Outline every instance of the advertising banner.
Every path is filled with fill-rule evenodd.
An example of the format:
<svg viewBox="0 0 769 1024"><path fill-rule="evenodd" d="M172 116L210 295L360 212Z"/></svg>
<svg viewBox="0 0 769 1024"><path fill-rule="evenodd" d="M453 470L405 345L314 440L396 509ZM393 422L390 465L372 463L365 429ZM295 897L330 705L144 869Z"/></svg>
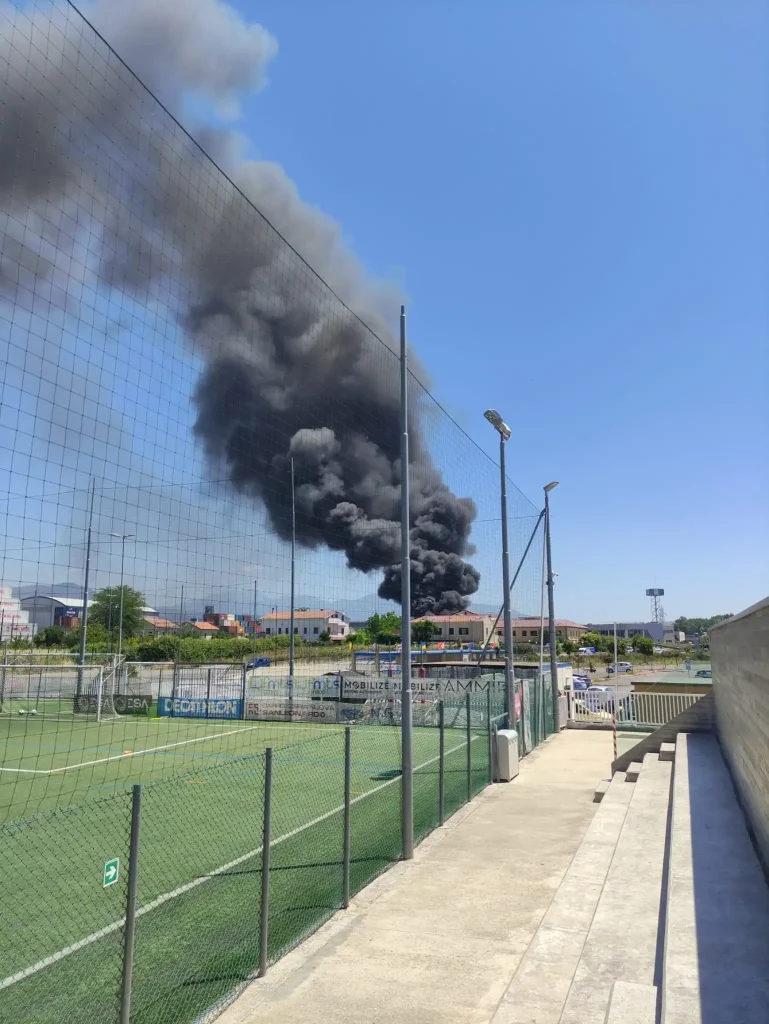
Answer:
<svg viewBox="0 0 769 1024"><path fill-rule="evenodd" d="M158 701L158 716L164 717L212 718L223 719L238 719L242 717L243 703L240 699L218 699L174 697L161 697Z"/></svg>
<svg viewBox="0 0 769 1024"><path fill-rule="evenodd" d="M286 701L267 698L248 699L245 703L245 718L251 720L273 720L335 723L337 720L337 704L332 701L327 702L307 700L301 701Z"/></svg>
<svg viewBox="0 0 769 1024"><path fill-rule="evenodd" d="M142 714L147 715L153 699L151 695L134 695L118 694L113 697L114 708L116 713L121 715Z"/></svg>

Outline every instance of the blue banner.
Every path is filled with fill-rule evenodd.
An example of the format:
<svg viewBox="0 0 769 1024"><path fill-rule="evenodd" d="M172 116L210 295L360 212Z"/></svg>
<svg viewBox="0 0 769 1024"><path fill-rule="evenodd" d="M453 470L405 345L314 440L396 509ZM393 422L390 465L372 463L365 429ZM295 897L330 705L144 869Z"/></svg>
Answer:
<svg viewBox="0 0 769 1024"><path fill-rule="evenodd" d="M164 717L214 718L221 719L242 719L243 703L241 699L231 699L167 697L161 697L158 701L158 716Z"/></svg>

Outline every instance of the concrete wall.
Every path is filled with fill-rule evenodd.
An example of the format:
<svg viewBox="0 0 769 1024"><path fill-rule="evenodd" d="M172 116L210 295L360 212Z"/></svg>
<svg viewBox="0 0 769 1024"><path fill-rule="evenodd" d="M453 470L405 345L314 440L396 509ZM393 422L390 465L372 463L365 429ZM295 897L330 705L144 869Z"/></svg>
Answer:
<svg viewBox="0 0 769 1024"><path fill-rule="evenodd" d="M710 631L711 655L718 735L748 820L756 838L765 866L769 866L769 598L719 624Z"/></svg>

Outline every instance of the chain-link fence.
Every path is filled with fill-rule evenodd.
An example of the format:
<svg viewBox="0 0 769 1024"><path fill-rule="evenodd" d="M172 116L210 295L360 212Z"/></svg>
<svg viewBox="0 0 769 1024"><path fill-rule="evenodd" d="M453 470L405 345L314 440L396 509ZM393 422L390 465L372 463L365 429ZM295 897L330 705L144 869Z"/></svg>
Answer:
<svg viewBox="0 0 769 1024"><path fill-rule="evenodd" d="M392 717L385 728L363 723L325 727L318 735L253 755L197 767L169 778L133 787L133 822L131 792L121 791L2 826L0 846L3 868L0 908L2 921L15 923L3 931L4 978L0 980L0 1019L50 1024L73 1022L193 1022L220 1005L313 930L402 855L400 728ZM424 718L414 731L414 818L416 839L422 839L493 780L495 732L505 720L501 688L490 686L483 692L433 703L429 725Z"/></svg>
<svg viewBox="0 0 769 1024"><path fill-rule="evenodd" d="M502 721L500 502L498 466L436 402L414 357L408 382L410 463L400 466L399 348L393 333L401 298L367 280L327 220L302 202L274 165L239 159L234 138L217 125L185 131L178 114L206 77L173 49L156 46L165 5L138 5L123 19L114 4L90 4L91 25L67 0L31 0L0 9L0 839L0 1021L28 1023L198 1021L401 856L401 706L399 652L401 477L409 473L413 620L424 648L414 662L414 833L420 840L490 781L495 729ZM507 509L515 614L542 619L541 513L509 482ZM549 733L553 712L533 647L516 654L518 744L525 753ZM232 17L237 44L257 39ZM223 51L209 66L237 67Z"/></svg>

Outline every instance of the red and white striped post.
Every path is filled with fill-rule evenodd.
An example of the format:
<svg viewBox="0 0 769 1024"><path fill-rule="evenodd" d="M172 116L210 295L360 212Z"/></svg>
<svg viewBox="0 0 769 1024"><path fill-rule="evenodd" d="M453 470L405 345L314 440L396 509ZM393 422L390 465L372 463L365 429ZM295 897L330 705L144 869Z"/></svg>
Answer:
<svg viewBox="0 0 769 1024"><path fill-rule="evenodd" d="M613 759L616 760L618 755L617 748L617 739L616 716L616 710L612 714L613 745L613 752L614 756Z"/></svg>

